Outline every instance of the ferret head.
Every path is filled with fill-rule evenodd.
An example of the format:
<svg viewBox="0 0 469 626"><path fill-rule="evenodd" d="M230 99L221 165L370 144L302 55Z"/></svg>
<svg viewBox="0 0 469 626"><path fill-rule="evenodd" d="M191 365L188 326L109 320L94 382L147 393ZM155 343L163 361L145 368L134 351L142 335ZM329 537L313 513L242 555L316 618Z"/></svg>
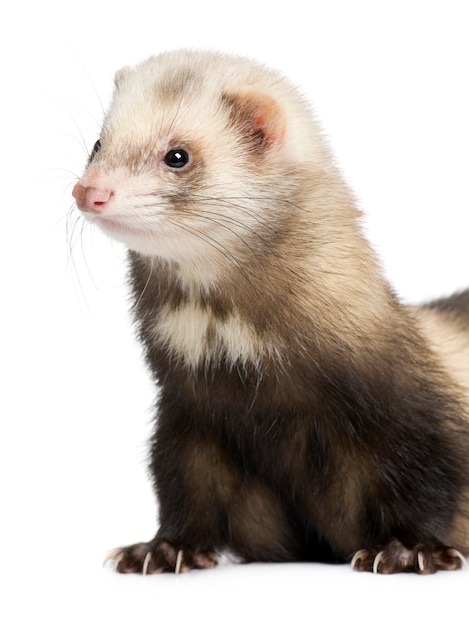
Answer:
<svg viewBox="0 0 469 626"><path fill-rule="evenodd" d="M142 255L155 256L212 276L227 262L234 264L247 252L258 248L287 222L290 204L306 164L326 162L325 149L310 114L296 91L277 74L246 59L202 52L178 51L150 58L134 69L124 68L116 74L114 95L99 138L92 151L86 171L73 190L73 195L84 216L108 234Z"/></svg>

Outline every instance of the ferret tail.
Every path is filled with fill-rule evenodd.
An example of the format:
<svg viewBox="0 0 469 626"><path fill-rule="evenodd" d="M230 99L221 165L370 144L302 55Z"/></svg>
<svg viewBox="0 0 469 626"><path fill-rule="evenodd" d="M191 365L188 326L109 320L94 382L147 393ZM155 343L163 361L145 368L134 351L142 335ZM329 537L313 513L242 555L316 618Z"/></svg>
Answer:
<svg viewBox="0 0 469 626"><path fill-rule="evenodd" d="M427 308L449 313L461 318L463 318L469 329L469 289L458 292L448 297L441 298L430 302L424 306Z"/></svg>

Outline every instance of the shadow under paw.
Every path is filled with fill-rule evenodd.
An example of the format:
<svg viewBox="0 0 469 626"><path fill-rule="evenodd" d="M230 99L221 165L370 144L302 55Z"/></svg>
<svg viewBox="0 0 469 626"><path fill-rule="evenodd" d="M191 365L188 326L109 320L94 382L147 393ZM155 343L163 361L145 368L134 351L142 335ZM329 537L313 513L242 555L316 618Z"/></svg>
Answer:
<svg viewBox="0 0 469 626"><path fill-rule="evenodd" d="M209 569L215 567L218 562L217 554L210 551L196 551L181 547L176 547L167 541L158 539L147 543L140 543L114 550L105 558L105 563L112 562L117 573L139 573L143 575L171 572L176 574L188 572L193 569Z"/></svg>
<svg viewBox="0 0 469 626"><path fill-rule="evenodd" d="M400 541L394 539L385 545L375 549L365 549L357 551L351 561L352 568L359 571L387 574L409 572L420 574L430 574L440 570L457 570L468 565L462 553L457 550L438 543L420 544L411 549L406 548Z"/></svg>

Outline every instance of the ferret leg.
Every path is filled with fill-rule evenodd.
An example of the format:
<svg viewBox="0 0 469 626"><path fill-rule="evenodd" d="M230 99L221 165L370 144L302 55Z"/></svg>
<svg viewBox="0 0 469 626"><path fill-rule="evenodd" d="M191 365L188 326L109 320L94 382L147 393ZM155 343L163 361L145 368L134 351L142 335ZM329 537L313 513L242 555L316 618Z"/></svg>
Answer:
<svg viewBox="0 0 469 626"><path fill-rule="evenodd" d="M182 573L194 569L209 569L217 564L217 552L228 549L245 560L286 560L294 554L287 548L291 543L282 507L272 492L256 480L247 478L232 461L230 457L215 441L205 439L192 433L184 439L171 436L166 440L158 439L152 451L152 471L159 502L160 528L154 539L146 543L139 543L112 551L107 560L112 561L116 572L150 574L164 572Z"/></svg>
<svg viewBox="0 0 469 626"><path fill-rule="evenodd" d="M117 549L107 559L114 562L115 571L122 573L140 573L144 575L164 572L183 573L193 569L207 569L215 567L218 561L216 550L223 546L224 541L221 529L225 499L229 498L235 486L235 479L228 462L214 444L188 436L184 442L181 437L177 444L155 445L152 451L152 470L159 502L160 528L153 540Z"/></svg>
<svg viewBox="0 0 469 626"><path fill-rule="evenodd" d="M239 477L234 472L227 481L227 467L217 477L224 476L223 482L212 481L207 490L207 474L202 471L200 457L197 462L199 474L187 473L189 484L168 495L171 501L160 494L160 516L161 526L155 538L147 543L140 543L114 550L106 560L113 562L115 571L122 573L140 573L144 575L164 572L181 573L194 569L209 569L217 565L218 559L216 551L226 550L246 561L266 561L271 562L295 560L300 551L281 504L269 488L256 480ZM176 502L177 495L184 491L186 495L185 501ZM201 488L197 489L197 482L201 482Z"/></svg>

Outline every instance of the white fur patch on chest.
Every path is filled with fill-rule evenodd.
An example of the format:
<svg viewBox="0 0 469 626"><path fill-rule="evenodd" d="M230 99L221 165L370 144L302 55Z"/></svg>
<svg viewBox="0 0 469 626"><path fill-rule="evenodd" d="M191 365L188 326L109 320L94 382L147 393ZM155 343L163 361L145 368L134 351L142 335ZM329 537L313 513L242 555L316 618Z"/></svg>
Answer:
<svg viewBox="0 0 469 626"><path fill-rule="evenodd" d="M230 313L223 319L216 316L209 306L203 306L197 302L189 302L175 308L167 306L162 309L155 323L154 330L156 340L163 345L176 357L182 360L190 367L194 368L208 361L219 361L224 358L229 364L233 365L238 362L258 364L266 348L252 325L243 320L238 313Z"/></svg>

